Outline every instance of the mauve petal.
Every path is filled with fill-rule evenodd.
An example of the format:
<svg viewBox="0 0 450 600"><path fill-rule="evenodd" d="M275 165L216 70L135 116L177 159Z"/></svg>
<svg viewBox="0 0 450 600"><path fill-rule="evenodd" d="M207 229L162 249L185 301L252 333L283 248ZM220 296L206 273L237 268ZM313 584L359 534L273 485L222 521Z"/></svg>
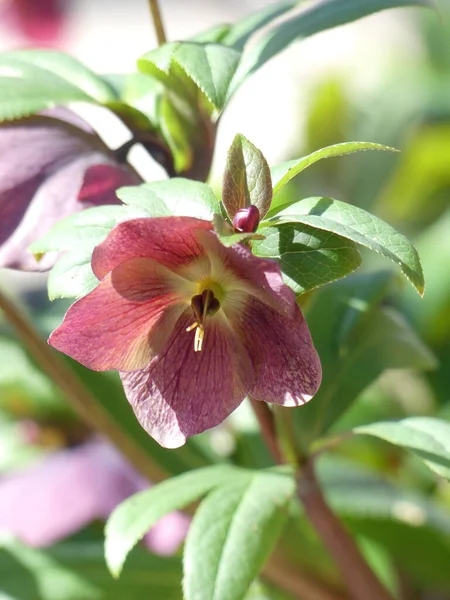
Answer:
<svg viewBox="0 0 450 600"><path fill-rule="evenodd" d="M135 219L118 224L110 233L104 242L95 248L92 260L92 267L96 276L101 279L109 272L121 263L135 257L148 257L169 268L181 267L204 254L203 248L196 236L196 231L200 229L212 229L212 223L198 219L187 217L162 217L151 219L147 218Z"/></svg>
<svg viewBox="0 0 450 600"><path fill-rule="evenodd" d="M30 545L37 546L49 545L74 533L96 519L105 519L116 505L140 488L139 477L127 464L112 446L99 442L91 442L73 449L58 452L27 469L0 479L0 532L8 532Z"/></svg>
<svg viewBox="0 0 450 600"><path fill-rule="evenodd" d="M113 164L106 164L97 164L88 168L85 173L81 187L78 196L78 201L83 203L85 207L93 205L115 204L118 200L115 192L119 187L126 186L135 185L140 182L139 177L129 169Z"/></svg>
<svg viewBox="0 0 450 600"><path fill-rule="evenodd" d="M279 265L275 260L266 259L254 256L248 248L241 244L236 244L230 247L222 246L215 233L201 230L196 234L205 249L211 262L211 278L220 280L225 267L236 275L239 282L233 282L233 288L237 290L240 286L245 293L250 293L282 314L291 317L295 314L296 301L294 292L284 284Z"/></svg>
<svg viewBox="0 0 450 600"><path fill-rule="evenodd" d="M284 317L255 298L250 298L243 307L241 318L238 324L240 333L254 366L256 377L250 394L258 400L289 406L297 406L308 402L318 389L321 382L321 364L313 343L305 320L298 306L294 318Z"/></svg>
<svg viewBox="0 0 450 600"><path fill-rule="evenodd" d="M190 307L179 320L164 351L154 359L148 368L130 373L120 373L127 397L131 404L139 421L145 430L164 447L175 448L184 444L187 437L200 433L219 424L240 404L251 388L254 378L254 371L247 351L220 311L207 320L203 349L199 352L194 352L194 331L186 332L186 328L193 322L192 313Z"/></svg>
<svg viewBox="0 0 450 600"><path fill-rule="evenodd" d="M55 258L53 254L37 263L35 258L28 250L28 246L34 241L45 234L55 223L87 206L78 202L77 197L81 187L85 171L91 164L103 159L102 155L94 154L90 156L83 156L73 160L45 177L34 191L32 198L18 195L18 199L24 209L16 212L15 221L19 218L19 223L9 223L9 230L14 225L7 240L0 248L0 266L30 270L45 270L53 265ZM10 203L12 194L8 194L0 197L0 207L4 199ZM0 235L5 232L4 226L0 225ZM11 212L10 204L3 207ZM29 188L21 187L23 191L27 192Z"/></svg>
<svg viewBox="0 0 450 600"><path fill-rule="evenodd" d="M186 304L179 304L179 299L173 288L173 279L175 275L160 265L148 259L135 259L120 266L107 276L93 291L70 307L61 326L52 333L49 339L50 345L67 354L89 368L100 371L114 369L126 371L144 368L166 343L180 314L186 309Z"/></svg>
<svg viewBox="0 0 450 600"><path fill-rule="evenodd" d="M97 198L91 193L79 200L79 195L84 193L85 172L98 165L109 165L110 169L117 169L118 186L140 182L139 176L120 165L116 165L113 156L98 136L94 135L89 125L71 111L58 108L46 113L0 126L0 266L34 270L45 270L54 264L55 255L47 255L39 264L27 250L30 243L45 234L51 226L63 218L90 206L105 203L120 203L112 189L103 189ZM113 183L109 172L109 187Z"/></svg>

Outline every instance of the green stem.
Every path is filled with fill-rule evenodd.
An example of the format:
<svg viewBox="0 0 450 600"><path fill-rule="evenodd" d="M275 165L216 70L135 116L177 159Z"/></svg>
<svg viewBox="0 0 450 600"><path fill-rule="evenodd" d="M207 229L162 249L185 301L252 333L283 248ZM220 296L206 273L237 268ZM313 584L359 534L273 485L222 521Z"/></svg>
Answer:
<svg viewBox="0 0 450 600"><path fill-rule="evenodd" d="M91 427L106 436L143 475L153 482L161 481L166 475L139 447L132 439L128 437L103 408L99 404L95 398L56 351L51 348L35 329L28 318L21 312L15 304L0 291L0 309L23 345L36 362L55 384L59 387L80 417Z"/></svg>
<svg viewBox="0 0 450 600"><path fill-rule="evenodd" d="M158 0L149 0L149 5L154 27L157 39L158 45L160 46L166 43L166 38L163 24L161 14L158 3Z"/></svg>

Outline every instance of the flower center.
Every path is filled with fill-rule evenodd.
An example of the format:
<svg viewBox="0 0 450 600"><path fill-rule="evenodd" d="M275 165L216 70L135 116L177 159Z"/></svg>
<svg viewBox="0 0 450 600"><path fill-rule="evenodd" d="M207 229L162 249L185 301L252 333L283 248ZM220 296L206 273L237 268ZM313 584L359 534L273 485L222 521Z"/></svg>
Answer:
<svg viewBox="0 0 450 600"><path fill-rule="evenodd" d="M191 300L191 305L194 315L195 320L193 324L188 327L185 331L189 332L195 329L194 347L194 351L198 352L202 350L205 329L206 317L214 315L220 309L220 302L215 296L213 290L206 288L199 294L193 296Z"/></svg>

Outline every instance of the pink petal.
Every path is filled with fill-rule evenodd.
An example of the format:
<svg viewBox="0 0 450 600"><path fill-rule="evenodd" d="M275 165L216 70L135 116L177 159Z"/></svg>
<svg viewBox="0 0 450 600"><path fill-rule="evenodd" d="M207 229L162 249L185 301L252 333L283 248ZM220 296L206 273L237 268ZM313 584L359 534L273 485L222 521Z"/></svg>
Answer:
<svg viewBox="0 0 450 600"><path fill-rule="evenodd" d="M207 320L205 337L202 352L194 352L194 331L186 332L186 328L193 322L192 312L189 307L179 320L163 353L156 357L148 368L134 372L121 374L125 391L139 421L146 431L164 447L175 448L183 445L187 437L200 433L221 423L244 399L253 383L254 372L248 353L223 316L220 312Z"/></svg>
<svg viewBox="0 0 450 600"><path fill-rule="evenodd" d="M308 402L318 389L321 382L321 367L319 358L315 349L305 320L298 306L294 318L286 318L257 299L251 298L243 309L241 320L240 333L249 354L252 360L256 375L250 394L258 400L280 404L286 406L297 406Z"/></svg>
<svg viewBox="0 0 450 600"><path fill-rule="evenodd" d="M212 278L219 277L224 268L232 271L245 287L245 293L249 293L259 299L284 315L292 317L295 313L296 300L294 292L284 284L278 263L274 260L255 257L248 248L241 244L236 244L231 247L226 247L221 244L215 233L199 230L196 235L205 249L212 263Z"/></svg>
<svg viewBox="0 0 450 600"><path fill-rule="evenodd" d="M212 225L206 221L188 217L163 217L148 219L149 218L136 219L118 224L110 233L104 242L95 248L92 260L92 267L96 276L101 279L116 266L125 261L137 257L148 257L169 268L182 266L204 254L203 248L197 239L196 232L200 229L211 229Z"/></svg>
<svg viewBox="0 0 450 600"><path fill-rule="evenodd" d="M137 183L136 176L128 169L111 164L97 164L90 167L86 170L78 197L78 201L87 204L84 206L94 205L113 204L117 202L116 190L120 187L127 185L132 185Z"/></svg>
<svg viewBox="0 0 450 600"><path fill-rule="evenodd" d="M72 534L96 519L105 519L116 505L140 488L140 478L127 464L112 446L99 442L91 442L77 448L58 452L27 469L0 479L0 532L8 532L30 545L37 546L49 545Z"/></svg>
<svg viewBox="0 0 450 600"><path fill-rule="evenodd" d="M89 368L96 370L120 369L124 371L144 368L166 343L179 316L187 306L179 304L178 295L174 292L173 281L177 276L158 264L148 259L135 259L126 262L111 273L89 294L72 305L68 311L62 324L50 336L49 343L57 349L65 353Z"/></svg>
<svg viewBox="0 0 450 600"><path fill-rule="evenodd" d="M190 519L185 514L178 512L174 512L165 516L148 532L144 538L144 542L148 549L157 554L169 556L175 553L186 536L190 523Z"/></svg>

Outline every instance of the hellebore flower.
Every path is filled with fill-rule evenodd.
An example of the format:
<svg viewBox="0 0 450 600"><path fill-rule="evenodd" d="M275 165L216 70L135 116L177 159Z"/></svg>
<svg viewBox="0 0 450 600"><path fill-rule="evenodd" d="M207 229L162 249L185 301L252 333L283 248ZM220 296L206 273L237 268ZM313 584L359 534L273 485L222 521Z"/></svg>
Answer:
<svg viewBox="0 0 450 600"><path fill-rule="evenodd" d="M0 477L0 534L9 533L28 545L39 547L51 545L75 533L97 519L105 520L115 507L131 495L148 487L148 483L127 463L114 447L100 440L93 439L77 447L54 452L31 466ZM171 513L163 518L149 531L144 540L147 547L158 554L173 554L185 537L189 524L189 518L180 513Z"/></svg>
<svg viewBox="0 0 450 600"><path fill-rule="evenodd" d="M289 406L302 405L317 391L321 377L321 367L306 324L291 289L284 285L278 263L256 257L243 244L226 247L220 243L209 222L187 217L165 217L132 220L118 224L93 252L92 269L101 282L90 294L78 301L69 309L61 326L53 332L48 343L93 370L119 369L127 397L144 429L164 447L179 447L186 438L219 424L250 394L258 400Z"/></svg>
<svg viewBox="0 0 450 600"><path fill-rule="evenodd" d="M46 233L56 222L69 215L92 206L119 203L114 191L120 186L137 184L141 181L138 175L128 166L117 161L114 155L84 120L68 109L58 108L42 114L2 124L0 128L0 266L26 270L46 270L54 264L55 256L50 253L38 263L27 249L31 243Z"/></svg>

